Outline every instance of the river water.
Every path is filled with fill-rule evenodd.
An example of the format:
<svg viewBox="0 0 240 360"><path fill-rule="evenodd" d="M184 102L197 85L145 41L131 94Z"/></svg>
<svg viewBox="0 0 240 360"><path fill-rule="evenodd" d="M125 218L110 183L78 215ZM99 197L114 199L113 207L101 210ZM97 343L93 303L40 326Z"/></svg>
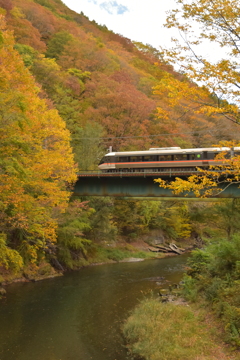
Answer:
<svg viewBox="0 0 240 360"><path fill-rule="evenodd" d="M6 298L0 302L0 360L125 360L130 359L124 346L124 340L121 334L121 328L123 321L127 318L129 313L143 297L157 294L160 287L168 287L169 283L180 282L187 255L163 259L147 260L140 262L110 264L88 267L79 271L68 273L63 276L48 280L44 280L36 283L19 283L8 286Z"/></svg>

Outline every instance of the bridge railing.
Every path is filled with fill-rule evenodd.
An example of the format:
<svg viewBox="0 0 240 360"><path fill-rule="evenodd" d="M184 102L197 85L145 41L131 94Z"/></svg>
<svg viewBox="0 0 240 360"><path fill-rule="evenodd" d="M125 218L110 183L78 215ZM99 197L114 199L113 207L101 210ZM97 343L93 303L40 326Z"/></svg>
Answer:
<svg viewBox="0 0 240 360"><path fill-rule="evenodd" d="M199 174L200 172L196 170L184 168L180 168L174 169L170 168L172 169L162 169L164 170L156 169L143 169L139 171L134 171L134 169L131 170L133 171L124 171L120 169L117 171L107 172L103 172L98 170L94 171L90 170L91 171L82 171L78 172L78 176L81 177L121 177L138 176L142 177L149 176L159 177L164 176L189 176L195 174Z"/></svg>

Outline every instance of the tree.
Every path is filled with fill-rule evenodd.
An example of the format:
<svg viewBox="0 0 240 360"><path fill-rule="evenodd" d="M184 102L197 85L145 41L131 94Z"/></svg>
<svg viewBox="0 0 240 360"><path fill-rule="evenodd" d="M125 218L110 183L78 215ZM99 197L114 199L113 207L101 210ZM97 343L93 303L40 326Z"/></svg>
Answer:
<svg viewBox="0 0 240 360"><path fill-rule="evenodd" d="M14 7L10 13L12 15L7 17L7 22L8 28L14 31L15 41L22 44L28 45L41 52L45 52L46 48L46 44L42 41L41 35L38 29L34 27L32 23L28 20L27 20L25 15L21 8L17 7Z"/></svg>
<svg viewBox="0 0 240 360"><path fill-rule="evenodd" d="M10 0L0 0L0 7L4 8L5 10L9 11L13 8L12 1Z"/></svg>
<svg viewBox="0 0 240 360"><path fill-rule="evenodd" d="M181 35L181 40L174 39L175 47L169 50L165 51L166 60L174 64L178 63L181 72L188 76L175 81L175 85L172 78L170 84L165 84L165 91L167 91L170 100L178 101L193 98L194 112L210 115L224 115L227 119L238 123L240 120L239 112L240 98L240 75L239 71L240 59L240 13L239 2L236 0L198 0L196 1L178 0L179 8L171 12L167 19L166 27L171 28L177 28ZM204 55L198 53L203 51L203 46L206 41L213 47L214 51L218 48L224 49L223 58L220 57L215 63L210 60L205 58ZM160 83L160 87L156 89L162 91L166 79L163 79L163 83ZM197 87L192 81L200 83L202 87Z"/></svg>
<svg viewBox="0 0 240 360"><path fill-rule="evenodd" d="M1 60L0 75L0 188L0 232L7 235L6 244L18 250L26 262L37 263L40 257L44 257L45 252L56 240L57 219L59 214L65 211L71 193L67 187L76 180L75 169L72 151L70 145L70 135L66 128L65 124L55 109L48 110L45 101L38 97L39 90L33 78L25 66L18 52L14 48L13 34L5 28L4 18L0 16L0 56ZM4 253L9 254L5 248Z"/></svg>
<svg viewBox="0 0 240 360"><path fill-rule="evenodd" d="M93 81L89 84L88 91L94 92L94 94L88 94L91 96L92 106L87 108L85 112L85 115L89 122L95 121L101 124L109 137L109 145L112 145L114 150L116 151L120 149L132 149L146 146L146 138L142 137L147 134L150 123L150 117L151 113L155 107L155 102L151 100L144 94L136 89L132 84L118 83L104 74L98 75L99 84L97 88L92 90L91 88Z"/></svg>
<svg viewBox="0 0 240 360"><path fill-rule="evenodd" d="M51 38L48 43L48 48L46 54L46 56L52 58L59 59L59 58L64 50L66 44L72 39L72 35L65 31L62 31L55 34Z"/></svg>
<svg viewBox="0 0 240 360"><path fill-rule="evenodd" d="M170 28L175 27L180 31L182 42L174 38L175 48L165 51L168 61L173 63L179 61L182 78L176 79L167 73L155 90L155 94L161 95L164 91L168 96L168 103L172 106L182 105L186 113L190 111L215 117L220 115L233 122L239 123L240 119L239 113L240 97L240 76L239 72L240 58L240 10L238 0L202 0L194 1L178 0L179 9L173 10L167 19L166 27ZM239 157L235 155L232 159L226 160L222 154L223 165L211 168L205 171L201 170L200 175L194 175L185 180L177 178L175 182L168 183L160 179L156 181L162 186L170 188L176 193L192 191L198 196L211 196L216 192L223 191L217 187L224 182L228 185L232 182L239 183ZM204 40L225 50L224 58L220 58L214 63L197 53L203 49L199 45L204 44ZM222 142L219 146L237 146L235 142ZM186 100L191 100L191 106L186 105ZM199 87L193 82L198 82L204 85Z"/></svg>
<svg viewBox="0 0 240 360"><path fill-rule="evenodd" d="M170 238L176 239L181 238L186 238L190 236L192 228L189 217L189 212L187 204L183 202L175 201L146 201L142 202L142 214L144 214L144 222L148 221L148 225L150 229L160 229L164 231L166 235Z"/></svg>
<svg viewBox="0 0 240 360"><path fill-rule="evenodd" d="M33 2L26 1L21 1L21 8L26 17L27 20L32 23L33 26L40 32L41 36L44 41L47 41L56 30L55 28L56 22L54 17L51 11Z"/></svg>
<svg viewBox="0 0 240 360"><path fill-rule="evenodd" d="M87 202L81 202L78 200L71 201L66 212L60 216L59 220L58 235L57 252L58 258L62 264L64 264L68 269L71 268L78 267L82 265L87 256L87 250L91 243L91 241L85 238L84 232L91 229L90 220L90 216L94 211L94 209L89 208Z"/></svg>
<svg viewBox="0 0 240 360"><path fill-rule="evenodd" d="M211 209L211 213L208 213L208 223L214 228L223 232L226 236L229 241L232 238L234 234L239 233L240 228L239 224L240 212L240 203L239 199L226 199L223 201L218 203Z"/></svg>
<svg viewBox="0 0 240 360"><path fill-rule="evenodd" d="M132 200L116 199L114 205L114 221L117 225L120 234L124 236L129 240L135 239L141 233L144 226L142 222L142 218L139 215L141 206L140 201L134 199Z"/></svg>
<svg viewBox="0 0 240 360"><path fill-rule="evenodd" d="M114 213L114 202L112 198L108 197L91 197L90 201L90 205L96 210L91 217L91 230L88 235L95 243L108 242L114 242L118 233L118 228L117 224L114 220L113 211Z"/></svg>
<svg viewBox="0 0 240 360"><path fill-rule="evenodd" d="M93 122L89 122L83 127L76 125L71 129L72 135L72 145L75 151L75 158L78 164L80 170L86 171L89 170L94 170L98 169L97 165L105 153L106 151L103 146L101 137L103 134L103 129L101 125L97 123Z"/></svg>

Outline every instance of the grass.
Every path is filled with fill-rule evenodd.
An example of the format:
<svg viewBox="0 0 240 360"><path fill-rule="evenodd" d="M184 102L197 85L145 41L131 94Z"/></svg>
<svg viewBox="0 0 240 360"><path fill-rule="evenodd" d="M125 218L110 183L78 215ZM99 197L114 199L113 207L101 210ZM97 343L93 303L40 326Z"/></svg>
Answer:
<svg viewBox="0 0 240 360"><path fill-rule="evenodd" d="M162 303L157 299L146 299L141 302L134 310L123 326L123 333L128 343L128 349L133 356L140 357L147 360L221 360L233 359L222 351L222 347L217 344L212 334L206 326L206 323L192 311L190 307L183 305L176 305L172 303Z"/></svg>
<svg viewBox="0 0 240 360"><path fill-rule="evenodd" d="M116 248L111 247L95 246L91 253L90 251L89 257L88 259L89 263L96 262L100 262L117 261L121 261L125 259L133 257L135 258L150 259L161 256L155 254L150 252L141 251L137 251L133 249L129 249L128 247L124 247Z"/></svg>

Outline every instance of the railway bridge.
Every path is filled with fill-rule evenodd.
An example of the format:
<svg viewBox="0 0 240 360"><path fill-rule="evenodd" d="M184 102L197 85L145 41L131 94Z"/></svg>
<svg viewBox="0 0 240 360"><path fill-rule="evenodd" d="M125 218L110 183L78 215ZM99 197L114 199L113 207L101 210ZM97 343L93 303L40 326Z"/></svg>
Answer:
<svg viewBox="0 0 240 360"><path fill-rule="evenodd" d="M96 171L80 172L78 175L78 180L75 185L74 191L75 195L84 196L101 196L147 198L159 198L168 200L174 198L184 199L187 200L196 199L195 195L190 193L185 198L183 193L179 195L173 194L171 190L160 187L154 180L160 177L169 180L174 180L175 177L186 178L194 172L184 169L176 170L168 169L161 172L155 172L145 169L140 172L132 172L104 173L100 171ZM226 198L240 198L240 189L237 184L231 184L227 183L222 185L222 192L221 190L215 195L209 199Z"/></svg>

